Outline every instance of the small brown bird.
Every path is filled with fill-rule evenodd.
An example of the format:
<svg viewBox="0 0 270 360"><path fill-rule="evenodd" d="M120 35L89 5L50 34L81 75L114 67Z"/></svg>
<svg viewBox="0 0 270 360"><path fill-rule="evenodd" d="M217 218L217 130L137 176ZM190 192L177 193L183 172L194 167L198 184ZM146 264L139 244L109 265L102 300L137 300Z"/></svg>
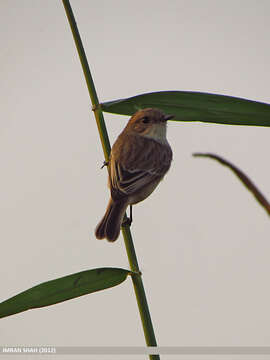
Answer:
<svg viewBox="0 0 270 360"><path fill-rule="evenodd" d="M169 169L171 164L172 156L172 150L166 138L166 132L167 120L172 119L174 115L166 115L158 109L152 108L146 108L135 113L130 119L128 123L113 145L108 166L109 166L109 179L108 183L111 193L111 197L105 215L97 226L95 232L97 239L106 239L112 242L118 238L121 226L125 212L128 206L135 204L145 199L152 193Z"/></svg>

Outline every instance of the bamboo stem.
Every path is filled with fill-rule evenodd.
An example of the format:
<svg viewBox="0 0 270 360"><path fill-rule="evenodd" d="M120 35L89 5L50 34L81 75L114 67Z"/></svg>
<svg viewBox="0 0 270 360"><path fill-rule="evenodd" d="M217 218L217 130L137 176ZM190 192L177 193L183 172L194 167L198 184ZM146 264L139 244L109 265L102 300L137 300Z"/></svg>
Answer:
<svg viewBox="0 0 270 360"><path fill-rule="evenodd" d="M105 160L108 161L111 149L108 134L96 91L86 56L80 36L69 0L62 0L70 26L82 66L90 97L99 133L100 139L102 144ZM147 346L157 346L149 309L141 275L131 234L129 226L123 226L122 229L127 254L131 270L134 272L132 279L143 328ZM158 360L160 359L159 355L149 355L150 360Z"/></svg>

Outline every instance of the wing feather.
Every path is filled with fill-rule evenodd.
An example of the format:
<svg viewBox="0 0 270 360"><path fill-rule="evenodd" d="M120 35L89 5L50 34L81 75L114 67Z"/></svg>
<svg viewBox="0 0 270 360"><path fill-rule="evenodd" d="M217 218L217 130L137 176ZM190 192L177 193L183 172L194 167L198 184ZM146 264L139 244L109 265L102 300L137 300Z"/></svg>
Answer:
<svg viewBox="0 0 270 360"><path fill-rule="evenodd" d="M117 146L114 145L112 149L109 165L109 179L112 198L117 199L128 195L132 195L141 190L150 183L161 179L169 169L172 157L171 147L162 145L154 141L152 141L141 136L137 137L135 142L132 138L124 139L119 136ZM153 154L157 154L158 152L159 156L153 156Z"/></svg>
<svg viewBox="0 0 270 360"><path fill-rule="evenodd" d="M154 169L146 170L140 169L136 169L128 170L115 161L112 160L110 170L110 177L112 193L117 197L123 195L128 195L133 194L141 190L145 186L155 179L160 176Z"/></svg>

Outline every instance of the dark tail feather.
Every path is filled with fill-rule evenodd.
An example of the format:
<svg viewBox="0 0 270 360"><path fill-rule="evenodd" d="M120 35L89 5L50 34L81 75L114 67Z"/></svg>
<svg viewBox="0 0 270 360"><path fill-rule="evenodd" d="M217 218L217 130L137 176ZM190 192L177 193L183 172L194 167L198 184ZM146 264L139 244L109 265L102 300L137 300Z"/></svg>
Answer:
<svg viewBox="0 0 270 360"><path fill-rule="evenodd" d="M106 228L107 220L110 213L112 209L111 203L110 202L107 208L106 212L104 216L98 224L95 230L95 234L97 239L102 239L106 238L106 231L105 233Z"/></svg>
<svg viewBox="0 0 270 360"><path fill-rule="evenodd" d="M107 238L108 241L114 241L119 237L120 229L124 214L128 205L125 201L120 201L116 202L111 199L108 205L106 212L104 216L96 228L95 234L98 239L102 239Z"/></svg>

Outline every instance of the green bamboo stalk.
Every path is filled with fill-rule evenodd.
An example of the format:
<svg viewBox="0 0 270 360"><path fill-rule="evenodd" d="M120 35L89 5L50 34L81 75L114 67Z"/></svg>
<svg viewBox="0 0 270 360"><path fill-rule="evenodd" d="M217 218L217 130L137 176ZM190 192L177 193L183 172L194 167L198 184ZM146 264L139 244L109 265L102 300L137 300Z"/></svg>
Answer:
<svg viewBox="0 0 270 360"><path fill-rule="evenodd" d="M108 134L96 91L86 56L80 36L69 0L62 0L70 26L82 66L90 97L102 145L105 158L108 162L111 149ZM129 226L125 224L122 229L127 254L131 270L136 273L132 275L132 280L139 310L147 346L157 346L152 322L146 296L134 246ZM160 359L159 355L149 355L150 360L158 360Z"/></svg>

